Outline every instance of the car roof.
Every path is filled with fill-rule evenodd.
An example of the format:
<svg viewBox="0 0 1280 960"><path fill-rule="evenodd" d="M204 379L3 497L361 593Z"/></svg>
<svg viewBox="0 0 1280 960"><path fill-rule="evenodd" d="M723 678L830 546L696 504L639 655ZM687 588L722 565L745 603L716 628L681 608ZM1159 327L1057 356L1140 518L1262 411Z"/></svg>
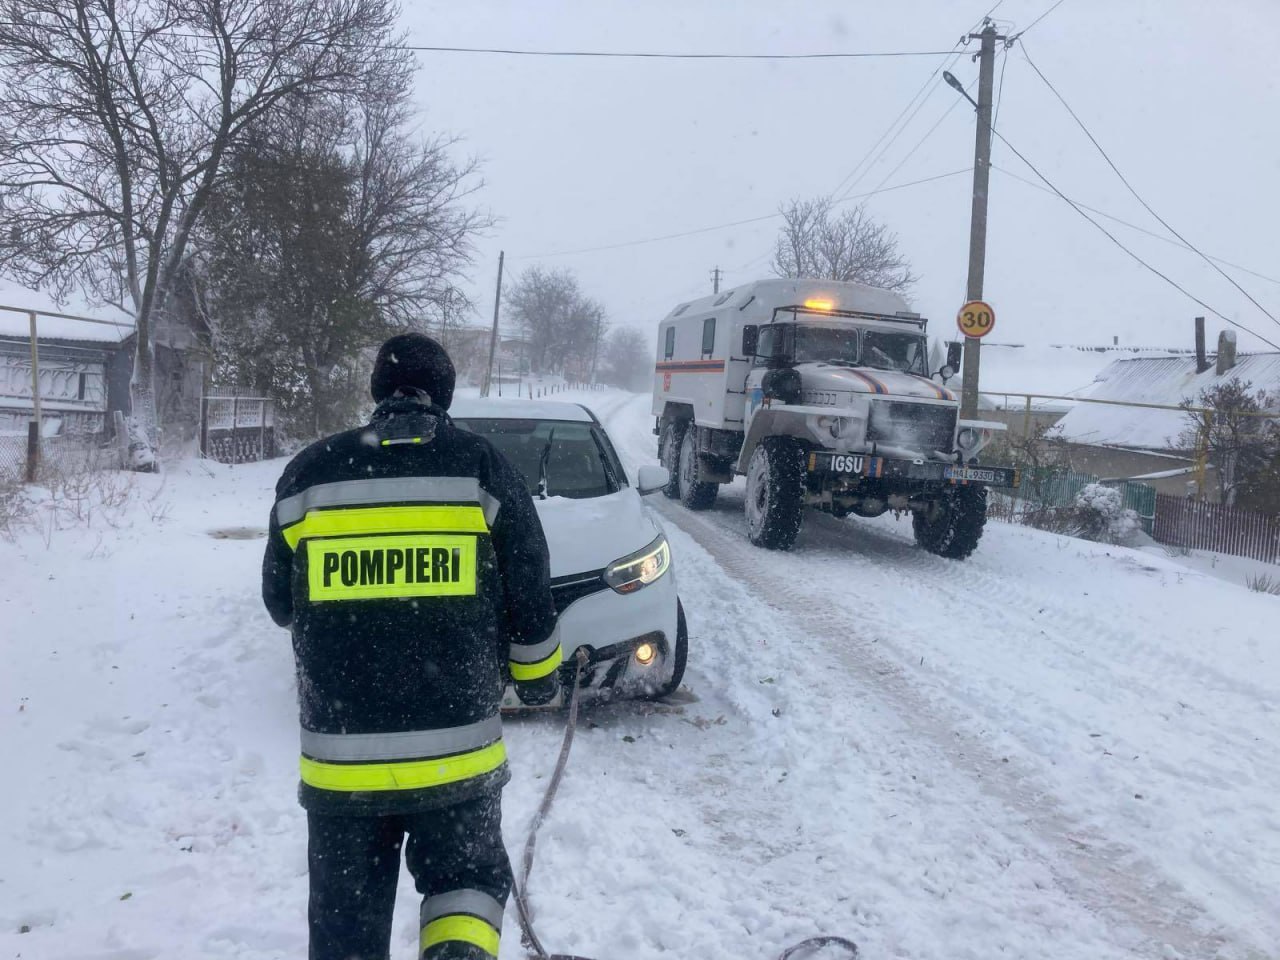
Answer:
<svg viewBox="0 0 1280 960"><path fill-rule="evenodd" d="M521 398L490 398L455 398L449 409L450 416L457 419L529 419L594 423L595 419L588 409L580 404L557 401Z"/></svg>

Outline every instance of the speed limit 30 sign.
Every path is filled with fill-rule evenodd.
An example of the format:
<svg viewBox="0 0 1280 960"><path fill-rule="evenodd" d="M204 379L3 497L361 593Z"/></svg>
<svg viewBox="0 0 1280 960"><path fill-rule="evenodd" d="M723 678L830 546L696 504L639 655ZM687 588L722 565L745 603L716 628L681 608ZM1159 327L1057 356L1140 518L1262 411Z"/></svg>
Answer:
<svg viewBox="0 0 1280 960"><path fill-rule="evenodd" d="M991 332L995 325L995 314L993 308L988 303L978 300L966 302L957 315L957 324L960 331L967 338L982 338Z"/></svg>

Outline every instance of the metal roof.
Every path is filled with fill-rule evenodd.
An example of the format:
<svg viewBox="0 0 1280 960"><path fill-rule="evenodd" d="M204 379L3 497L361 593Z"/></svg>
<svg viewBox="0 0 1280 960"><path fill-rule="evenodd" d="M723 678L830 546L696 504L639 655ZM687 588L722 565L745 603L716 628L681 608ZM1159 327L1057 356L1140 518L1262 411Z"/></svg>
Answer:
<svg viewBox="0 0 1280 960"><path fill-rule="evenodd" d="M1280 353L1262 353L1241 356L1230 370L1219 377L1213 364L1203 373L1196 374L1196 359L1192 356L1116 360L1102 371L1093 387L1081 396L1112 401L1172 405L1196 401L1204 389L1233 380L1250 383L1252 390L1280 396ZM1187 415L1181 411L1078 403L1056 426L1062 437L1075 443L1157 450L1181 449L1184 445L1180 439L1189 425Z"/></svg>

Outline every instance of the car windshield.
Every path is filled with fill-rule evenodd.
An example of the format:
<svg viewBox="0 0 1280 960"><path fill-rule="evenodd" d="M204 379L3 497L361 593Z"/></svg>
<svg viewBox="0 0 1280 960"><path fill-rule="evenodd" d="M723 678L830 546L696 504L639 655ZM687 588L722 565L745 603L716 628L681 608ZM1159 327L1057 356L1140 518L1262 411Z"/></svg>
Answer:
<svg viewBox="0 0 1280 960"><path fill-rule="evenodd" d="M489 419L467 418L454 421L459 427L482 436L491 442L522 474L531 494L538 495L545 463L546 496L580 499L603 496L619 490L621 473L615 459L594 425L587 422L526 419Z"/></svg>
<svg viewBox="0 0 1280 960"><path fill-rule="evenodd" d="M843 326L819 326L807 324L797 324L795 328L795 341L794 356L795 362L826 362L853 365L858 363L858 328Z"/></svg>
<svg viewBox="0 0 1280 960"><path fill-rule="evenodd" d="M927 375L925 339L917 335L876 331L865 331L863 338L862 364L868 367Z"/></svg>

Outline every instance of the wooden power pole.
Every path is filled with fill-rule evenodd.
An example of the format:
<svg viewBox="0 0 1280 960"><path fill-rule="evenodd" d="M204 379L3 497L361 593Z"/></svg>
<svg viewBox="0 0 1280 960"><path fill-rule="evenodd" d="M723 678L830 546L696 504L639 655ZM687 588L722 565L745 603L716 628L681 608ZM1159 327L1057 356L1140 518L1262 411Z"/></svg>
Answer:
<svg viewBox="0 0 1280 960"><path fill-rule="evenodd" d="M713 294L718 294L720 290L720 283L723 271L717 266L712 270L713 286Z"/></svg>
<svg viewBox="0 0 1280 960"><path fill-rule="evenodd" d="M481 397L489 396L491 384L491 380L498 337L499 314L504 261L504 251L500 251L497 275L493 319L487 364L481 390Z"/></svg>

